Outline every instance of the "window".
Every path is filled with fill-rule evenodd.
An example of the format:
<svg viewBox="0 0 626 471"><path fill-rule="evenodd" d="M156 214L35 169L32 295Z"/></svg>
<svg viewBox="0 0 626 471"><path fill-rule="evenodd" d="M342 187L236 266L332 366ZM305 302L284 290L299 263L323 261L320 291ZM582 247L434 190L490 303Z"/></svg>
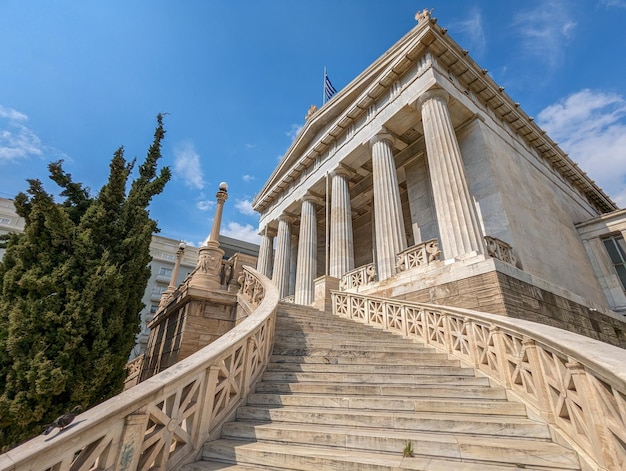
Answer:
<svg viewBox="0 0 626 471"><path fill-rule="evenodd" d="M171 254L163 252L162 251L161 255L163 259L168 260L175 260L176 258L174 254Z"/></svg>
<svg viewBox="0 0 626 471"><path fill-rule="evenodd" d="M168 287L160 286L155 286L152 291L154 294L158 294L161 295L167 288Z"/></svg>
<svg viewBox="0 0 626 471"><path fill-rule="evenodd" d="M10 225L11 223L11 219L5 218L0 218L0 224L6 225Z"/></svg>
<svg viewBox="0 0 626 471"><path fill-rule="evenodd" d="M156 313L158 309L158 305L152 304L150 308L150 313L152 314Z"/></svg>
<svg viewBox="0 0 626 471"><path fill-rule="evenodd" d="M172 274L172 269L170 268L161 267L160 270L159 275L167 276L171 276Z"/></svg>
<svg viewBox="0 0 626 471"><path fill-rule="evenodd" d="M626 242L621 234L603 240L604 243L613 265L622 284L622 288L626 291Z"/></svg>

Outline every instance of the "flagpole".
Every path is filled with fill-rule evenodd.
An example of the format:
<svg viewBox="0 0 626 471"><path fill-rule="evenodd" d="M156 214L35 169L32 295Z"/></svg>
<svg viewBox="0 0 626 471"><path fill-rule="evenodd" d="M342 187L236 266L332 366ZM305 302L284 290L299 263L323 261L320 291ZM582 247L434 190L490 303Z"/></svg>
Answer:
<svg viewBox="0 0 626 471"><path fill-rule="evenodd" d="M322 101L322 107L325 103L326 95L325 86L326 88L326 66L324 66L323 86Z"/></svg>

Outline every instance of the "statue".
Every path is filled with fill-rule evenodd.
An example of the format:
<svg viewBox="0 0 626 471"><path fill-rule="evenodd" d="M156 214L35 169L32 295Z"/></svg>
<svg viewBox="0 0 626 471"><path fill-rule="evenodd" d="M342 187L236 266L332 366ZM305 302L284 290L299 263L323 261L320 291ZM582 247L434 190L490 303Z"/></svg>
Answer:
<svg viewBox="0 0 626 471"><path fill-rule="evenodd" d="M425 9L422 11L418 11L415 16L415 20L419 22L418 23L422 21L429 20L433 11L434 11L434 8L429 9Z"/></svg>
<svg viewBox="0 0 626 471"><path fill-rule="evenodd" d="M318 109L316 105L315 106L314 104L310 106L307 113L305 117L305 120L307 120L313 115L314 115L317 110Z"/></svg>

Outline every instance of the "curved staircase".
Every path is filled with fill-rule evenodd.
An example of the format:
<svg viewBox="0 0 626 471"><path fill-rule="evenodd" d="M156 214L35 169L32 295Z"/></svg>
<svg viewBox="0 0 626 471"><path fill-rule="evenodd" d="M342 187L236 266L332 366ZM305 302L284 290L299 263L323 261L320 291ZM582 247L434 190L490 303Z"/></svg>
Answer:
<svg viewBox="0 0 626 471"><path fill-rule="evenodd" d="M432 347L347 319L297 305L280 304L277 318L274 350L266 371L245 405L238 408L235 420L224 425L221 438L205 443L201 460L183 467L184 471L285 469L294 470L502 470L515 469L538 470L581 470L577 454L565 446L555 443L545 422L530 415L523 404L508 399L504 389L492 385L487 377Z"/></svg>

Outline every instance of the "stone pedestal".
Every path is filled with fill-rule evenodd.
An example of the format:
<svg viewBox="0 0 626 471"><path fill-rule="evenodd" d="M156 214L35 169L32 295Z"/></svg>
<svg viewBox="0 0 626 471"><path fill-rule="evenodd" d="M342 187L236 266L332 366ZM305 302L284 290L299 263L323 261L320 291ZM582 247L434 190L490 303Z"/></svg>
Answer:
<svg viewBox="0 0 626 471"><path fill-rule="evenodd" d="M213 289L217 290L221 289L221 282L220 275L222 267L222 259L225 252L219 248L219 242L209 240L206 245L199 249L199 255L198 264L189 281L189 287L193 288L208 289Z"/></svg>
<svg viewBox="0 0 626 471"><path fill-rule="evenodd" d="M319 310L327 312L332 312L332 307L331 290L337 291L339 288L340 279L329 276L322 276L315 279L315 286L314 299L311 306Z"/></svg>

